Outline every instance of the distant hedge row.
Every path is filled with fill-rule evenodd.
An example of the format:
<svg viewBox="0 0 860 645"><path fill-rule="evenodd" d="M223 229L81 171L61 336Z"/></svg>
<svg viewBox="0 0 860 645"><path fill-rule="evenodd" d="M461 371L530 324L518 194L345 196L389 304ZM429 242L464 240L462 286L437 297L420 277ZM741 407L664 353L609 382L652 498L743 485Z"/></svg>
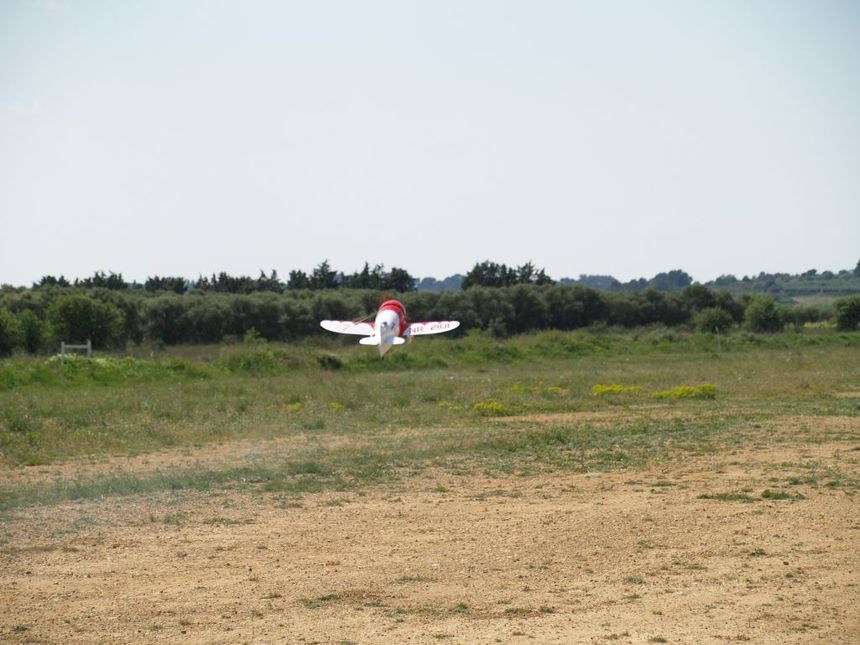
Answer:
<svg viewBox="0 0 860 645"><path fill-rule="evenodd" d="M127 343L214 343L241 338L252 330L267 340L290 341L321 333L320 319L356 319L374 315L381 298L379 291L351 289L324 291L298 290L281 293L226 294L193 292L181 295L168 292L153 294L100 289L52 287L35 290L11 289L0 291L0 355L21 349L31 352L55 351L60 340L70 342L91 339L96 348L120 347ZM455 319L461 321L463 330L480 329L502 336L543 329L567 330L599 325L630 327L657 324L673 327L686 326L717 332L742 324L754 331L780 331L787 325L828 319L831 311L807 307L780 307L767 297L735 297L697 285L672 293L649 291L610 294L579 286L545 285L520 285L502 288L477 287L457 292L413 292L400 295L412 320ZM848 312L840 328L855 329L860 318L860 296L837 301L835 312Z"/></svg>

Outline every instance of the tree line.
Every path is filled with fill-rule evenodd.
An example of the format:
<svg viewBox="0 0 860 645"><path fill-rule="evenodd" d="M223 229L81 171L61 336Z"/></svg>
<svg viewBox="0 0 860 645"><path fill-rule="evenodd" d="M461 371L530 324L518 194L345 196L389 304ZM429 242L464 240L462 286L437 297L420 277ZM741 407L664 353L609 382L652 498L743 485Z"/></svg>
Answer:
<svg viewBox="0 0 860 645"><path fill-rule="evenodd" d="M387 271L381 263L371 267L367 261L361 270L349 274L336 270L325 259L309 273L299 270L290 271L286 280L282 280L275 269L268 274L262 270L257 278L221 272L193 280L175 276L150 276L143 283L127 282L120 273L96 271L93 276L71 282L63 276L44 276L31 287L37 289L53 286L118 290L141 290L151 292L171 291L180 294L194 291L243 294L262 292L282 293L291 290L376 289L400 292L423 291L455 291L477 287L506 287L521 284L582 286L613 293L639 292L650 289L667 292L682 290L694 284L692 276L680 269L657 273L651 279L639 278L623 283L610 275L581 274L578 278L562 278L557 281L530 261L516 267L490 261L477 262L465 275L456 274L440 280L428 276L418 280L405 269L394 267ZM811 269L801 274L761 273L757 276L740 278L727 274L703 285L712 289L726 291L736 296L751 293L766 293L778 300L787 301L793 297L813 294L852 295L860 292L860 260L854 269L835 272Z"/></svg>
<svg viewBox="0 0 860 645"><path fill-rule="evenodd" d="M327 260L323 260L309 273L299 270L290 271L286 280L281 280L274 268L268 275L261 269L259 277L235 276L222 272L208 276L201 275L195 280L174 276L150 276L142 283L125 281L121 273L96 271L92 277L70 281L63 276L46 275L32 285L32 289L40 289L48 287L101 288L114 291L139 290L150 292L170 291L179 294L193 291L242 294L261 292L281 293L294 290L373 289L404 293L419 290L419 281L405 269L394 267L387 271L382 263L371 266L367 261L361 270L348 274L334 269ZM515 267L487 261L476 263L466 276L457 274L442 281L427 277L420 281L423 290L458 290L476 286L501 287L519 284L555 284L542 267L538 269L530 262Z"/></svg>
<svg viewBox="0 0 860 645"><path fill-rule="evenodd" d="M258 278L240 275L235 276L222 272L208 276L200 276L195 280L174 276L150 276L142 283L126 281L120 273L96 271L92 277L70 281L63 276L46 275L32 285L33 290L51 287L65 287L85 289L100 288L115 291L143 291L155 293L167 291L182 294L193 291L240 294L263 292L283 293L288 290L363 289L376 289L402 292L415 291L417 280L404 269L396 267L386 270L384 265L378 264L372 267L366 261L362 270L347 274L333 269L325 259L309 273L299 270L290 270L287 281L282 281L274 268L268 276L262 269Z"/></svg>
<svg viewBox="0 0 860 645"><path fill-rule="evenodd" d="M22 350L33 353L55 351L60 341L74 342L91 339L95 348L117 348L129 343L217 343L238 340L249 332L271 341L292 341L323 333L318 326L321 319L359 319L374 313L385 293L378 288L298 289L244 293L223 292L213 289L178 293L168 288L155 291L55 285L31 289L0 289L0 355ZM854 330L860 322L860 295L837 300L832 310L803 306L782 307L768 296L738 296L693 284L680 291L663 292L652 289L639 292L608 293L581 286L538 284L534 274L531 282L497 287L474 286L457 292L406 292L399 295L412 320L459 319L463 330L482 329L500 337L545 329L570 330L598 326L633 327L651 325L694 328L708 332L724 332L742 326L756 332L776 332L791 324L800 329L807 322L823 321L834 315L839 329Z"/></svg>

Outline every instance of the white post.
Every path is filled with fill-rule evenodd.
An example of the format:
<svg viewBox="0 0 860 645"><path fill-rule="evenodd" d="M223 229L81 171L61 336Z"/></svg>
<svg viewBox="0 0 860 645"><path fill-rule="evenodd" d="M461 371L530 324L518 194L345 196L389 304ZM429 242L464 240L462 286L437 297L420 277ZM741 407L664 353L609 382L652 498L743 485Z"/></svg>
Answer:
<svg viewBox="0 0 860 645"><path fill-rule="evenodd" d="M91 357L92 349L92 343L89 338L84 346L84 344L74 344L68 343L68 344L61 340L61 363L64 364L65 362L65 354L67 349L72 350L86 350L88 358Z"/></svg>

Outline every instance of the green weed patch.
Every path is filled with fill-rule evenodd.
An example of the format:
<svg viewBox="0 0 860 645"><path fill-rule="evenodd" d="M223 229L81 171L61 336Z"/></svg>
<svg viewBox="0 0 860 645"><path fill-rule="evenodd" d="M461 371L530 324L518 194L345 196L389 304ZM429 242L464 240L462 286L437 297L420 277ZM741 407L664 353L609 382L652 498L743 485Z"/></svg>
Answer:
<svg viewBox="0 0 860 645"><path fill-rule="evenodd" d="M643 388L640 386L628 386L617 384L595 384L592 388L592 394L596 396L601 396L621 394L636 394L642 392Z"/></svg>
<svg viewBox="0 0 860 645"><path fill-rule="evenodd" d="M482 416L502 416L509 413L506 407L501 402L495 401L476 402L473 406L473 410Z"/></svg>
<svg viewBox="0 0 860 645"><path fill-rule="evenodd" d="M703 385L691 386L687 385L677 386L667 390L658 390L650 393L651 398L664 399L716 399L716 387L711 384L701 384ZM634 395L646 392L644 387L636 385L606 384L595 384L591 391L594 396L601 397L616 395Z"/></svg>
<svg viewBox="0 0 860 645"><path fill-rule="evenodd" d="M704 384L696 386L677 386L668 390L656 391L651 393L652 398L669 399L704 399L711 400L716 398L716 387L711 384Z"/></svg>

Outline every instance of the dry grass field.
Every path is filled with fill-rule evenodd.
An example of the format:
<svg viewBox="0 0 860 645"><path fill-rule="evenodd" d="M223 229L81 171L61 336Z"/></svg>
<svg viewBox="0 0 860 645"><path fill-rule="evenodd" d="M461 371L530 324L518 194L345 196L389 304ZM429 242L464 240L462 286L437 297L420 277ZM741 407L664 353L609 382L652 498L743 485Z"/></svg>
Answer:
<svg viewBox="0 0 860 645"><path fill-rule="evenodd" d="M136 376L110 382L32 383L1 391L5 462L0 471L0 641L14 643L664 643L860 643L860 352L855 346L787 346L724 353L656 351L530 359L528 352L514 360L374 372L298 369L288 374L220 375L161 384ZM76 405L83 398L99 413L88 419ZM680 389L712 383L716 395ZM135 439L139 425L150 433Z"/></svg>

